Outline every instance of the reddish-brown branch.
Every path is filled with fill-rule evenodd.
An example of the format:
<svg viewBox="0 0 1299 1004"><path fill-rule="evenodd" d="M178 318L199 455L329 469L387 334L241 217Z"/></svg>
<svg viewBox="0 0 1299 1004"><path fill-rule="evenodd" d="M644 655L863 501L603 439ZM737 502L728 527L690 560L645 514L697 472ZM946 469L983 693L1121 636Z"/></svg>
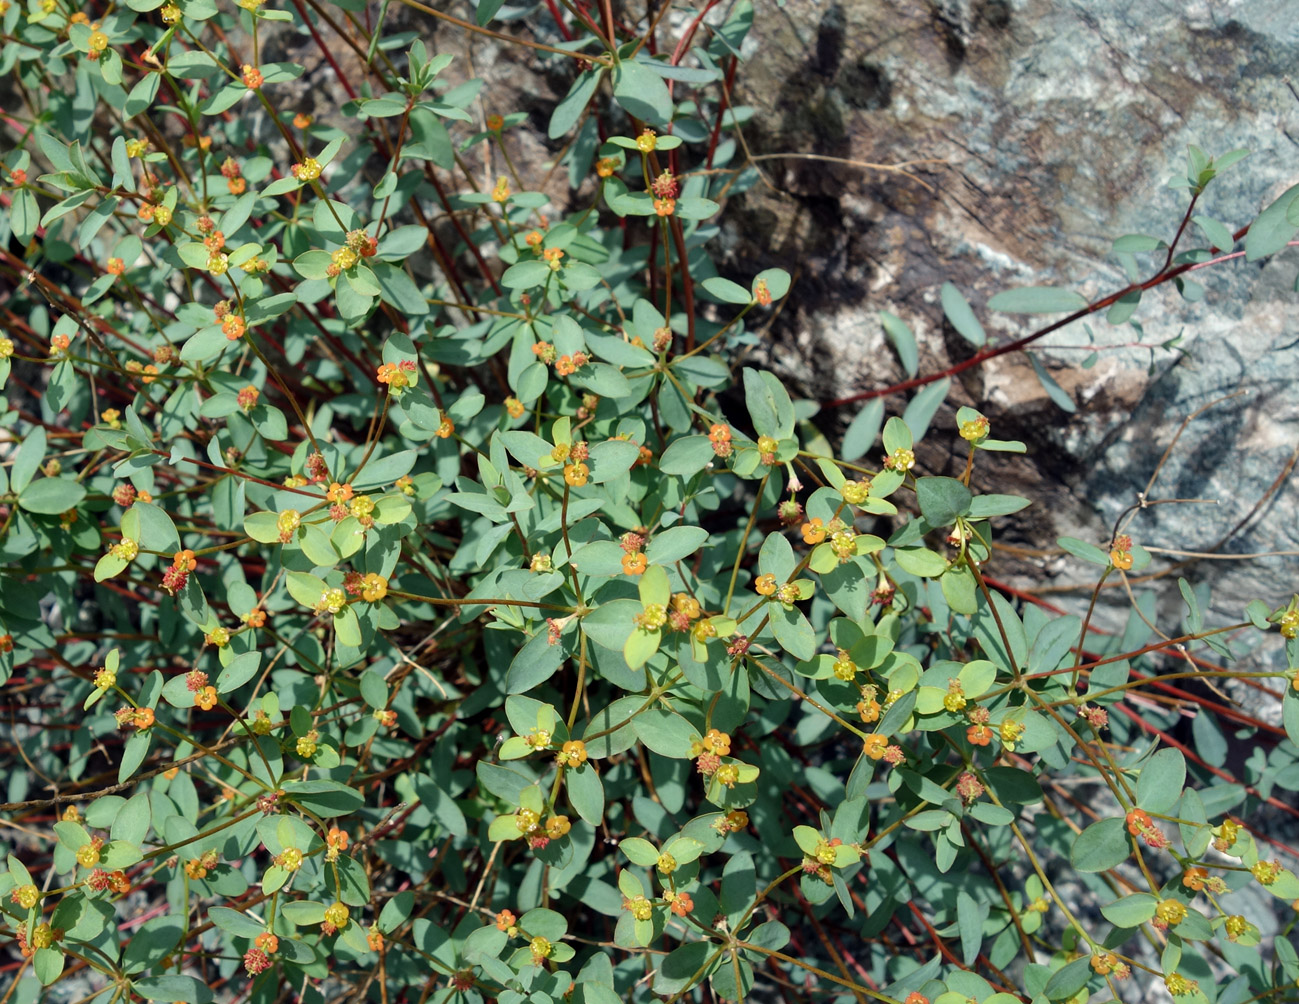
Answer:
<svg viewBox="0 0 1299 1004"><path fill-rule="evenodd" d="M833 408L915 389L958 374L1005 354L1020 350L1075 321L1107 309L1128 294L1149 289L1167 282L1198 266L1188 263L1172 269L1165 269L1144 282L1131 284L1032 333L1000 346L982 349L970 358L932 374L917 377L885 387L858 393L823 403L822 407ZM1250 229L1247 225L1233 235L1235 241L1239 241Z"/></svg>

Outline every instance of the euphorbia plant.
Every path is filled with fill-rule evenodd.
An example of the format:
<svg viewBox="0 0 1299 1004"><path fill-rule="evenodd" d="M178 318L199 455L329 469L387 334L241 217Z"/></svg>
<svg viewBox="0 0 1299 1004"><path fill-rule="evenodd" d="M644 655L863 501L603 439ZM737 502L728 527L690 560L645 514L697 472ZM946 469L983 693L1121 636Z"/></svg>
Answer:
<svg viewBox="0 0 1299 1004"><path fill-rule="evenodd" d="M981 489L986 452L1024 450L969 404L935 424L952 375L1097 311L1126 324L1144 290L1234 257L1274 254L1296 233L1294 189L1237 232L1193 210L1224 159L1190 151L1186 216L1174 239L1120 238L1132 285L1092 303L1064 290L1009 290L991 308L1068 316L1017 340L991 344L973 309L950 283L940 295L948 319L979 351L945 373L919 374L914 338L900 317L881 318L910 380L880 393L919 389L899 417L867 404L836 448L777 376L738 361L792 287L783 268L723 279L707 255L724 200L753 182L731 84L753 9L740 3L719 23L695 11L665 49L666 17L568 4L493 28L500 3L479 3L472 21L407 0L417 11L528 49L572 78L548 123L551 165L518 161L525 114L494 111L479 81L449 82L454 57L362 22L355 4L142 1L83 11L35 0L5 7L3 55L26 105L9 116L0 266L13 281L0 348L12 453L0 472L0 660L13 724L1 896L19 982L88 978L98 1000L276 999L328 987L352 999L741 999L757 986L906 1004L1141 998L1157 980L1178 999L1283 1000L1299 971L1283 925L1263 966L1255 948L1276 927L1254 885L1286 912L1299 895L1290 851L1253 823L1263 803L1285 810L1299 751L1299 599L1253 600L1236 623L1207 625L1205 587L1182 580L1183 624L1157 622L1139 598L1121 637L999 582L995 531L1028 500ZM302 67L259 60L268 31L300 33L318 44L348 101L315 120L294 108L287 87ZM1141 541L1141 504L1104 540L1061 539L1060 549L1131 589L1153 560ZM1281 702L1282 728L1233 709L1203 684L1233 677ZM1226 768L1224 728L1264 738L1242 779ZM960 477L934 476L921 461L924 438L958 449ZM1239 669L1242 650L1281 636L1285 667ZM488 143L495 183L480 186L462 154ZM568 174L566 198L542 194L556 168ZM1193 745L1170 733L1193 710ZM1152 252L1155 272L1142 279L1135 254Z"/></svg>

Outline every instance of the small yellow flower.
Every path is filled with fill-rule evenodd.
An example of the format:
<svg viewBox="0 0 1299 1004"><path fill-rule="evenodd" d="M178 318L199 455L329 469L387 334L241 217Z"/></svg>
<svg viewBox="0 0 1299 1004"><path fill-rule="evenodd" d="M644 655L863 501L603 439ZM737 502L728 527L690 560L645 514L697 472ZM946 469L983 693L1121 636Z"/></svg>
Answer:
<svg viewBox="0 0 1299 1004"><path fill-rule="evenodd" d="M1270 862L1260 860L1249 869L1257 881L1266 886L1274 884L1280 876L1282 870L1278 859Z"/></svg>
<svg viewBox="0 0 1299 1004"><path fill-rule="evenodd" d="M959 424L959 436L971 443L977 442L987 436L989 431L989 420L981 415L976 419Z"/></svg>
<svg viewBox="0 0 1299 1004"><path fill-rule="evenodd" d="M868 497L871 483L869 479L864 478L859 481L846 482L840 489L841 497L848 503L852 505L860 505L865 502Z"/></svg>
<svg viewBox="0 0 1299 1004"><path fill-rule="evenodd" d="M639 626L647 630L656 630L662 628L667 620L667 614L666 607L662 604L652 603L645 606L642 614L636 616L635 620Z"/></svg>
<svg viewBox="0 0 1299 1004"><path fill-rule="evenodd" d="M86 868L93 868L97 866L101 860L100 845L98 841L93 841L86 844L79 848L76 853L77 863Z"/></svg>
<svg viewBox="0 0 1299 1004"><path fill-rule="evenodd" d="M345 927L348 921L350 914L349 908L341 902L336 901L325 909L324 920L338 930Z"/></svg>
<svg viewBox="0 0 1299 1004"><path fill-rule="evenodd" d="M1178 924L1185 919L1187 912L1186 906L1178 900L1169 898L1161 901L1156 908L1156 915L1158 919L1171 926Z"/></svg>
<svg viewBox="0 0 1299 1004"><path fill-rule="evenodd" d="M529 834L535 831L540 824L540 819L538 813L529 809L523 808L518 811L515 817L517 830L524 834Z"/></svg>
<svg viewBox="0 0 1299 1004"><path fill-rule="evenodd" d="M23 908L29 910L37 905L40 900L40 892L34 884L26 884L14 890L11 895L11 900Z"/></svg>

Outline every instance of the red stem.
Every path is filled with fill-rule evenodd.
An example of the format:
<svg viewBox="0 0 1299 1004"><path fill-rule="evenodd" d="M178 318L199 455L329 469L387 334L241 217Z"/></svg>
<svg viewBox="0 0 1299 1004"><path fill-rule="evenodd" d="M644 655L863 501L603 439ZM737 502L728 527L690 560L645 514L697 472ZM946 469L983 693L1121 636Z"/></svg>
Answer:
<svg viewBox="0 0 1299 1004"><path fill-rule="evenodd" d="M914 389L963 372L996 357L1018 350L1075 321L1106 309L1128 294L1153 288L1197 267L1190 262L1171 270L1164 270L1144 282L1132 284L1066 316L1062 319L1023 337L997 347L985 348L966 360L929 375L918 377L886 387L857 393L846 397L822 403L822 407L832 408ZM1249 230L1248 224L1233 235L1234 241L1239 241Z"/></svg>

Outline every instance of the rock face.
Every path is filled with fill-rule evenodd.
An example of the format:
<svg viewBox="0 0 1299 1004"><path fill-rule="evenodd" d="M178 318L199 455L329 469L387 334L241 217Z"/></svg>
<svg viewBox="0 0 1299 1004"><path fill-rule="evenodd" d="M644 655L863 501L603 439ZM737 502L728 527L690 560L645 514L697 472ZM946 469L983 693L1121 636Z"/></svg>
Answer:
<svg viewBox="0 0 1299 1004"><path fill-rule="evenodd" d="M882 308L909 321L921 344L921 374L936 372L974 351L943 320L938 291L946 279L963 289L994 341L1028 333L1049 320L988 312L983 306L990 294L1021 285L1069 286L1093 300L1128 283L1109 242L1128 233L1172 239L1189 197L1166 182L1185 173L1188 143L1216 156L1242 146L1252 154L1211 184L1197 210L1236 230L1299 178L1299 97L1281 79L1299 60L1299 23L1277 2L1145 4L1108 0L1066 5L1044 0L934 0L915 2L789 0L780 10L759 5L755 52L738 74L737 100L756 109L745 136L754 154L797 152L868 162L941 159L918 172L934 191L904 177L835 162L788 158L762 162L774 189L761 184L731 201L722 217L728 264L741 280L767 266L800 262L791 300L773 330L770 361L809 397L825 402L894 383L903 376L877 321ZM1051 404L1023 353L1009 354L961 374L948 405L973 404L991 416L995 435L1026 440L1030 454L982 469L983 488L1024 493L1039 503L1001 532L1004 540L1047 548L1062 534L1107 541L1114 520L1144 488L1182 419L1216 398L1244 390L1187 427L1149 497L1212 498L1219 504L1160 505L1141 513L1130 529L1140 543L1203 552L1229 534L1282 473L1299 439L1299 405L1287 390L1299 356L1294 287L1299 255L1292 249L1264 262L1231 261L1198 271L1187 301L1170 285L1147 293L1132 326L1076 323L1038 343L1039 357L1078 405L1073 416ZM1294 588L1292 556L1254 561L1201 561L1179 571L1192 581L1213 581L1216 616L1236 620L1249 597L1281 603ZM1228 554L1299 548L1296 489L1288 481L1222 548ZM1043 558L1018 566L1026 582L1095 580L1077 561ZM956 464L949 411L936 419L925 464L943 474ZM1143 278L1156 272L1166 251L1136 256ZM1209 246L1192 224L1178 249ZM1127 614L1129 599L1118 589L1110 622ZM851 405L822 417L847 421L856 411ZM1179 599L1160 614L1176 628ZM889 398L889 413L901 413L905 398Z"/></svg>

